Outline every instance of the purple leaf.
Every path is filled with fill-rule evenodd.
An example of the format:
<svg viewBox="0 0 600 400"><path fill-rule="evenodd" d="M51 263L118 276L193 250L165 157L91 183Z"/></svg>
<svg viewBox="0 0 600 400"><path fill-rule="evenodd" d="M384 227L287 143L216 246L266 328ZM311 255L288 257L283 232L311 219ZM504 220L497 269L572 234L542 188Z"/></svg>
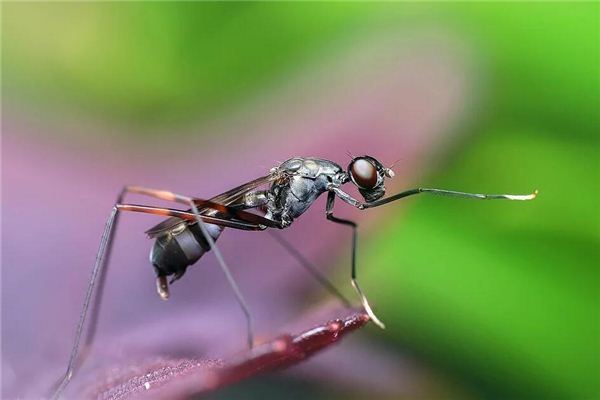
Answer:
<svg viewBox="0 0 600 400"><path fill-rule="evenodd" d="M354 312L342 318L329 321L295 335L287 334L257 346L228 360L169 359L157 361L152 361L130 370L111 369L111 376L105 377L105 382L87 391L84 397L108 400L117 400L134 398L155 399L184 399L214 391L219 388L259 374L275 371L300 363L316 353L332 345L349 333L363 326L369 320L366 314Z"/></svg>

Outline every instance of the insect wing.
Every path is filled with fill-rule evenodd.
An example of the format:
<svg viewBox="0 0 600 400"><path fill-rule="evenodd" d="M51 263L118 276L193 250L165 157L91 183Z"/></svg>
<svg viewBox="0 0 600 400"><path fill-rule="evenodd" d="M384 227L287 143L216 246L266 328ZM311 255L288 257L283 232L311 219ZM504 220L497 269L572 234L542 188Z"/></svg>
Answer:
<svg viewBox="0 0 600 400"><path fill-rule="evenodd" d="M171 230L175 228L179 225L187 222L179 218L175 217L170 217L149 229L144 233L150 238L154 238L160 236L164 232Z"/></svg>
<svg viewBox="0 0 600 400"><path fill-rule="evenodd" d="M254 190L263 185L273 182L276 178L274 174L270 174L256 179L248 182L223 193L216 196L210 199L210 201L228 206L234 206L238 205L243 204L244 198L246 194Z"/></svg>
<svg viewBox="0 0 600 400"><path fill-rule="evenodd" d="M271 183L275 180L275 176L271 174L256 179L243 184L209 199L211 202L234 207L242 204L246 193L250 192L265 184ZM172 230L181 224L190 223L188 222L176 217L171 217L154 226L145 232L149 238L153 238L159 236L164 232ZM199 208L200 215L213 210L210 208ZM226 218L226 216L220 215L222 217Z"/></svg>

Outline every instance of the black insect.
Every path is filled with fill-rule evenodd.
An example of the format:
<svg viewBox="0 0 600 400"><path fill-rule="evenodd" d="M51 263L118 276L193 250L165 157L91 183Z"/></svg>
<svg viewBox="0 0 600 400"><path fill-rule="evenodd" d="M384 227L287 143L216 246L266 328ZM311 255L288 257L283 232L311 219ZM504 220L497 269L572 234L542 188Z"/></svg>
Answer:
<svg viewBox="0 0 600 400"><path fill-rule="evenodd" d="M532 200L538 192L527 195L500 194L496 195L476 194L429 188L419 188L405 191L385 198L385 179L394 177L394 173L372 156L353 157L346 171L333 161L309 157L290 159L271 169L268 175L261 177L207 200L136 186L126 186L121 192L106 223L78 322L66 373L53 396L58 397L73 375L85 321L96 285L104 273L106 256L110 251L112 237L121 211L146 213L170 217L146 232L155 242L150 255L150 259L157 277L157 292L162 299L169 298L169 284L181 278L189 266L195 263L208 251L212 249L246 317L248 346L252 347L253 340L252 315L228 267L215 243L225 227L258 231L287 228L312 205L321 194L328 193L325 213L328 220L351 227L353 231L351 271L351 282L371 320L383 329L384 325L375 315L356 280L356 264L357 226L355 222L333 216L333 208L336 197L360 210L380 206L413 195L422 193L478 199ZM287 250L322 284L345 304L350 304L332 284L289 243L279 236L275 235L278 242ZM135 193L187 205L190 209L184 210L129 204L123 204L126 193ZM340 188L348 182L354 184L365 200L361 202ZM256 209L262 211L264 215L252 213L247 209Z"/></svg>

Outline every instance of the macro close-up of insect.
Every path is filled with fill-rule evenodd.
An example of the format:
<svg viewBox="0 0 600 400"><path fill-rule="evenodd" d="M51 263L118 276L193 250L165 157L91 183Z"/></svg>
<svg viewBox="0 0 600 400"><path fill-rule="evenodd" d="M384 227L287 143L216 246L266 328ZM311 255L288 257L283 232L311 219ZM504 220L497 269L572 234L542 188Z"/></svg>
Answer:
<svg viewBox="0 0 600 400"><path fill-rule="evenodd" d="M485 200L499 199L514 200L533 200L538 192L526 195L504 194L480 194L430 188L415 188L385 198L385 179L394 177L394 172L372 156L354 156L346 170L332 161L309 157L298 157L292 158L271 169L269 174L249 182L206 200L161 190L135 186L125 186L119 196L106 224L83 304L66 373L54 396L58 397L73 376L85 321L96 283L103 272L105 257L110 251L110 245L119 212L135 212L171 217L146 231L147 236L156 240L149 257L156 275L157 294L166 301L170 295L169 285L181 278L188 267L194 264L209 250L213 250L220 266L228 281L246 318L248 347L252 347L254 343L253 320L251 312L216 243L225 227L244 230L284 229L288 227L309 208L321 194L327 193L325 216L330 221L351 227L353 231L352 248L351 282L359 297L362 305L372 321L381 328L386 327L375 314L357 282L356 250L357 244L357 223L333 215L335 198L361 210L380 206L413 195L422 193ZM191 209L185 210L130 204L123 202L127 193L136 193L159 199L188 205ZM299 256L302 265L345 303L350 304L327 279ZM356 186L365 201L356 199L340 188L349 181ZM282 244L297 258L298 251L292 245L280 238ZM263 211L264 215L247 212L249 208ZM259 188L268 185L266 189Z"/></svg>
<svg viewBox="0 0 600 400"><path fill-rule="evenodd" d="M600 87L599 2L100 2L6 2L2 3L0 158L0 400L198 400L430 399L435 400L591 399L600 397L600 327L598 323L600 226L597 219Z"/></svg>

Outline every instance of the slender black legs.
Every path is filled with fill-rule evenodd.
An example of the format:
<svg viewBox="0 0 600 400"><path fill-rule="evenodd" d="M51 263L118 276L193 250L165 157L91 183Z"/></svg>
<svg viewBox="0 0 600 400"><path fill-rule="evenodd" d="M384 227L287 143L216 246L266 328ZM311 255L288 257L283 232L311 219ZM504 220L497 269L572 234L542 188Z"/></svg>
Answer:
<svg viewBox="0 0 600 400"><path fill-rule="evenodd" d="M217 217L201 216L196 205L200 200L163 191L134 187L125 187L119 196L116 203L113 207L105 226L100 242L96 258L86 291L80 315L75 331L75 336L65 374L52 395L52 399L58 399L71 380L75 371L81 346L81 340L90 305L94 303L91 313L91 319L87 339L84 344L86 348L92 343L99 311L102 286L105 278L107 262L111 253L113 236L116 229L120 211L126 211L146 213L163 216L173 216L198 223L201 230L214 253L227 279L246 318L247 326L247 337L249 348L253 343L253 330L252 317L245 301L218 248L206 228L204 220L210 223L214 222L226 226L236 227L240 224L240 229L263 229L251 223L236 222L232 225L226 220L221 220ZM154 197L190 205L193 212L189 212L157 207L120 204L127 192L136 192ZM204 205L210 207L211 203Z"/></svg>
<svg viewBox="0 0 600 400"><path fill-rule="evenodd" d="M363 306L373 321L382 328L384 328L383 324L375 315L370 307L366 297L359 288L356 278L356 255L357 233L357 225L352 221L341 219L333 216L333 207L336 195L343 201L361 210L380 206L406 197L423 193L427 193L437 195L485 200L501 199L522 201L533 200L537 195L537 191L527 195L499 194L483 194L462 192L430 188L420 188L408 190L382 199L370 202L361 202L342 190L337 186L331 184L328 188L329 191L327 201L326 211L327 219L334 222L352 227L353 231L352 252L352 283L361 299Z"/></svg>
<svg viewBox="0 0 600 400"><path fill-rule="evenodd" d="M339 188L334 186L327 188L336 195L343 201L357 208L362 209L377 207L407 197L423 193L427 193L435 195L484 200L497 200L499 199L521 201L526 201L535 199L538 193L537 190L530 194L524 195L502 194L486 194L470 193L431 188L419 188L407 190L400 193L370 202L361 202Z"/></svg>
<svg viewBox="0 0 600 400"><path fill-rule="evenodd" d="M422 193L428 193L436 195L445 196L466 198L484 200L495 200L499 199L523 201L533 200L537 195L537 191L527 195L499 194L482 194L461 192L441 189L429 188L419 188L408 190L403 192L383 199L368 203L363 203L363 208L370 208L379 206L409 196Z"/></svg>
<svg viewBox="0 0 600 400"><path fill-rule="evenodd" d="M76 328L75 337L71 351L66 372L61 382L52 396L53 399L57 399L70 381L74 372L80 346L80 342L88 310L98 278L103 274L105 265L104 260L107 253L107 246L110 242L114 230L118 208L114 206L106 223L105 228L100 243L96 259L85 295L81 313Z"/></svg>
<svg viewBox="0 0 600 400"><path fill-rule="evenodd" d="M381 328L385 330L385 326L375 314L370 306L367 298L360 288L357 281L356 264L357 233L357 224L352 221L338 218L333 215L333 208L335 197L335 192L329 192L328 195L326 209L326 215L327 219L333 222L349 226L352 228L353 235L352 238L351 271L351 280L352 284L359 296L362 304L365 310L373 322Z"/></svg>
<svg viewBox="0 0 600 400"><path fill-rule="evenodd" d="M338 298L341 303L346 307L350 307L351 303L341 293L325 276L290 243L277 232L270 230L266 231L286 250L298 261L301 266L307 270L313 277L316 280L327 290L333 295Z"/></svg>
<svg viewBox="0 0 600 400"><path fill-rule="evenodd" d="M213 251L220 267L225 275L228 282L231 287L242 310L245 316L247 325L247 339L248 347L252 348L254 343L253 324L253 319L248 306L236 282L223 258L221 253L214 240L208 231L204 223L194 202L190 201L191 208L196 216L197 221L202 232L210 247Z"/></svg>
<svg viewBox="0 0 600 400"><path fill-rule="evenodd" d="M223 213L231 213L242 220L246 219L250 222L269 224L274 221L268 220L257 215L244 212L240 210L236 210L207 200L203 200L162 190L158 190L136 186L129 186L124 190L134 193L138 193L165 200L189 205L194 215L196 221L207 242L214 253L219 265L234 293L237 301L241 308L245 316L247 325L247 342L250 349L253 345L253 319L248 306L220 251L212 237L208 231L203 220L206 216L201 216L197 206L215 209Z"/></svg>

